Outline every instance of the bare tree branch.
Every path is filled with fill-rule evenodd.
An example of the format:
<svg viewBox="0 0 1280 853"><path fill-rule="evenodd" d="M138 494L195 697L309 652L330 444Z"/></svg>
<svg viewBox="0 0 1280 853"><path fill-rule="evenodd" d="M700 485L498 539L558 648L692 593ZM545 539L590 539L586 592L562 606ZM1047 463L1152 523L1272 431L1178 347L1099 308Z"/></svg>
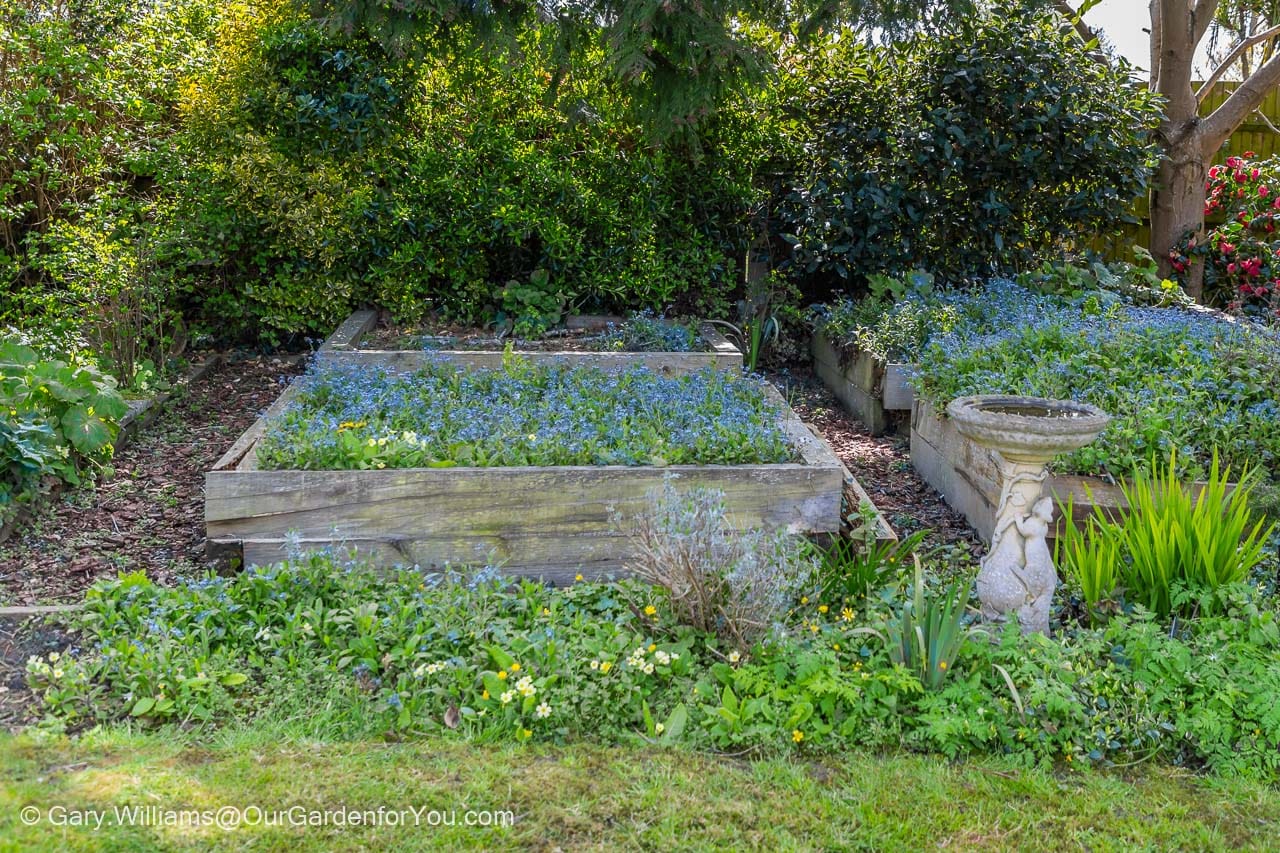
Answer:
<svg viewBox="0 0 1280 853"><path fill-rule="evenodd" d="M1082 16L1065 0L1053 0L1053 5L1058 12L1069 21L1083 42L1088 43L1098 39L1097 35L1083 20Z"/></svg>
<svg viewBox="0 0 1280 853"><path fill-rule="evenodd" d="M1149 7L1151 24L1150 35L1150 66L1149 73L1150 81L1149 90L1154 91L1159 91L1159 81L1161 65L1161 52L1163 40L1161 8L1161 0L1150 0Z"/></svg>
<svg viewBox="0 0 1280 853"><path fill-rule="evenodd" d="M1249 49L1257 44L1270 39L1280 34L1280 24L1267 30L1244 39L1236 45L1223 61L1216 68L1197 92L1197 103L1203 104L1210 92L1214 84L1218 82L1235 62Z"/></svg>
<svg viewBox="0 0 1280 853"><path fill-rule="evenodd" d="M1265 64L1239 86L1224 103L1202 122L1199 130L1205 151L1214 151L1224 143L1250 113L1257 109L1269 93L1280 84L1280 56L1276 56Z"/></svg>
<svg viewBox="0 0 1280 853"><path fill-rule="evenodd" d="M1212 25L1215 13L1219 4L1219 0L1197 0L1191 10L1191 20L1193 28L1193 47L1199 44Z"/></svg>

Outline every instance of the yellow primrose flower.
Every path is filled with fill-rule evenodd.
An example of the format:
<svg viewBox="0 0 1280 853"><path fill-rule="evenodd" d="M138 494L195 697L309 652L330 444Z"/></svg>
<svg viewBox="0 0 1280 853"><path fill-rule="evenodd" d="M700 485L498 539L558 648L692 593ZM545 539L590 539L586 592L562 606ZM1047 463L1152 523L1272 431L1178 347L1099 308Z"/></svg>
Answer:
<svg viewBox="0 0 1280 853"><path fill-rule="evenodd" d="M732 664L737 664L741 659L741 655L739 651L735 650L729 653L728 657L728 661Z"/></svg>
<svg viewBox="0 0 1280 853"><path fill-rule="evenodd" d="M649 605L644 608L644 613L648 616L652 616L656 614L656 609L653 605Z"/></svg>
<svg viewBox="0 0 1280 853"><path fill-rule="evenodd" d="M523 729L522 735L524 739L528 739L532 737L532 731L528 729Z"/></svg>
<svg viewBox="0 0 1280 853"><path fill-rule="evenodd" d="M508 678L508 673L504 670L500 670L497 674L497 679L504 680Z"/></svg>
<svg viewBox="0 0 1280 853"><path fill-rule="evenodd" d="M480 697L484 700L488 700L490 697L490 695L486 688L485 690L482 691L482 696Z"/></svg>
<svg viewBox="0 0 1280 853"><path fill-rule="evenodd" d="M600 665L600 670L602 674L606 673L610 670L612 666L612 662L608 661L603 661Z"/></svg>
<svg viewBox="0 0 1280 853"><path fill-rule="evenodd" d="M805 736L803 732L799 729L795 729L792 734L792 738L794 743L799 743L803 740Z"/></svg>
<svg viewBox="0 0 1280 853"><path fill-rule="evenodd" d="M662 734L665 730L665 726L662 722L655 723L655 734Z"/></svg>
<svg viewBox="0 0 1280 853"><path fill-rule="evenodd" d="M510 667L510 672L517 672L521 670L521 666L518 662L514 662Z"/></svg>
<svg viewBox="0 0 1280 853"><path fill-rule="evenodd" d="M574 580L578 582L584 581L584 577L581 573L577 573L579 574L576 574Z"/></svg>
<svg viewBox="0 0 1280 853"><path fill-rule="evenodd" d="M657 649L656 644L650 644L647 648L648 653L649 652L653 652Z"/></svg>

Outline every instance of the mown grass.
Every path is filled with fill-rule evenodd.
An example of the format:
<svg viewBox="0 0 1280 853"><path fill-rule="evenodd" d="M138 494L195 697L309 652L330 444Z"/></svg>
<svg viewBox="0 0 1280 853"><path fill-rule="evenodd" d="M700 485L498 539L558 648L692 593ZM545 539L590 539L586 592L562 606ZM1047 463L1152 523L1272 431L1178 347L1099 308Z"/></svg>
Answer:
<svg viewBox="0 0 1280 853"><path fill-rule="evenodd" d="M485 747L450 741L328 743L284 738L271 728L245 728L198 743L172 731L144 735L116 728L71 739L24 734L0 740L0 848L29 850L253 849L266 850L523 848L544 849L918 849L937 846L965 849L1267 849L1280 837L1280 791L1237 780L1200 778L1174 769L1151 767L1120 774L1027 772L996 761L954 763L923 756L854 754L839 760L776 759L756 762L678 751L585 745ZM238 829L107 826L100 830L22 824L20 810L31 806L110 809L117 805L146 805L175 809L216 809L224 805L362 809L419 807L459 813L458 826L342 827L243 826ZM460 825L467 810L512 810L517 820L507 828L476 828Z"/></svg>

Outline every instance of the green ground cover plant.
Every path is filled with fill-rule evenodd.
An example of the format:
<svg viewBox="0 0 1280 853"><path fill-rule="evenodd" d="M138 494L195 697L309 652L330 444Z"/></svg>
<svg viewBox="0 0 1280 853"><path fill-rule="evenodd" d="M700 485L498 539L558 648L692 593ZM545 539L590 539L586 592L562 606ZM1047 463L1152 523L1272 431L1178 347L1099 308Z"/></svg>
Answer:
<svg viewBox="0 0 1280 853"><path fill-rule="evenodd" d="M1084 401L1112 414L1113 422L1094 444L1053 461L1056 471L1122 479L1154 457L1166 459L1176 450L1179 476L1196 479L1208 472L1216 451L1225 467L1256 469L1261 478L1273 480L1280 476L1280 432L1273 427L1280 417L1280 398L1274 378L1280 374L1280 349L1265 331L1186 310L1138 306L1104 290L1074 297L1040 294L1006 280L993 280L981 288L937 297L959 311L959 320L948 331L932 334L922 352L916 383L923 397L940 409L956 397L978 394L1009 394Z"/></svg>
<svg viewBox="0 0 1280 853"><path fill-rule="evenodd" d="M792 461L797 455L783 428L781 408L767 397L763 380L710 369L679 377L665 377L644 368L608 371L595 367L534 364L509 353L501 370L470 370L445 361L433 362L408 376L360 366L319 365L306 379L301 395L270 426L257 451L260 466L270 469L332 469L465 466L582 465L751 464Z"/></svg>
<svg viewBox="0 0 1280 853"><path fill-rule="evenodd" d="M1280 779L1280 627L1274 602L1246 584L1221 591L1221 614L1181 621L1174 631L1148 611L1135 608L1094 629L1068 623L1054 637L1021 635L1015 624L993 636L947 616L966 601L926 578L920 588L870 600L864 611L801 594L786 617L745 654L713 632L682 624L677 606L658 588L638 583L578 583L557 590L527 581L512 584L489 572L463 577L376 573L322 554L225 578L207 576L164 589L136 574L100 584L88 595L76 649L29 663L29 674L54 729L131 718L142 724L180 723L203 730L305 709L305 726L333 738L370 737L388 731L485 743L515 741L680 745L765 755L837 753L850 747L907 749L956 756L996 755L1024 766L1104 766L1152 760L1267 780ZM938 625L922 626L924 646L891 630L939 612Z"/></svg>

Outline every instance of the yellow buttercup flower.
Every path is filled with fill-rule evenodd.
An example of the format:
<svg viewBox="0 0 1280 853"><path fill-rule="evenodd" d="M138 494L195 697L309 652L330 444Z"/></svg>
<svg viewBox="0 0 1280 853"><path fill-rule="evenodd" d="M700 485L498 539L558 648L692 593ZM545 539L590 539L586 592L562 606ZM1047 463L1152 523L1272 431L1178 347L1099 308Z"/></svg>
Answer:
<svg viewBox="0 0 1280 853"><path fill-rule="evenodd" d="M652 616L656 614L656 609L653 605L649 605L644 608L644 613L649 616Z"/></svg>
<svg viewBox="0 0 1280 853"><path fill-rule="evenodd" d="M517 672L521 670L521 666L518 662L514 662L510 667L511 672Z"/></svg>
<svg viewBox="0 0 1280 853"><path fill-rule="evenodd" d="M508 674L505 670L501 670L497 673L497 677L501 680L505 680L508 676Z"/></svg>
<svg viewBox="0 0 1280 853"><path fill-rule="evenodd" d="M486 690L483 690L481 699L482 698L483 700L487 700L491 697L489 693L486 688Z"/></svg>
<svg viewBox="0 0 1280 853"><path fill-rule="evenodd" d="M612 662L608 661L603 661L600 665L600 670L602 674L607 673L612 667Z"/></svg>
<svg viewBox="0 0 1280 853"><path fill-rule="evenodd" d="M792 737L794 743L800 743L805 737L804 733L801 730L797 729L793 730Z"/></svg>
<svg viewBox="0 0 1280 853"><path fill-rule="evenodd" d="M584 580L584 576L580 573L575 575L575 581L580 582Z"/></svg>
<svg viewBox="0 0 1280 853"><path fill-rule="evenodd" d="M650 644L647 649L649 652L653 652L657 649L656 644Z"/></svg>
<svg viewBox="0 0 1280 853"><path fill-rule="evenodd" d="M827 605L823 604L818 606L818 611L823 614L827 613L829 609Z"/></svg>
<svg viewBox="0 0 1280 853"><path fill-rule="evenodd" d="M809 597L805 596L801 598L801 604L806 606L809 602Z"/></svg>

